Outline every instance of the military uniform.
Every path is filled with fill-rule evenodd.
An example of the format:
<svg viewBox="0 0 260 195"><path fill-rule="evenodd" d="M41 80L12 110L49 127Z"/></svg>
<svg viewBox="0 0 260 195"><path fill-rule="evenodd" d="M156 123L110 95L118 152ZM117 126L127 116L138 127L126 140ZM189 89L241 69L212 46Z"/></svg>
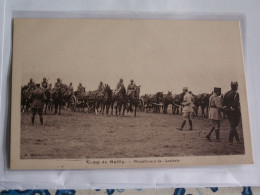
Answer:
<svg viewBox="0 0 260 195"><path fill-rule="evenodd" d="M79 85L77 89L79 92L80 92L84 91L84 87L81 85Z"/></svg>
<svg viewBox="0 0 260 195"><path fill-rule="evenodd" d="M62 82L60 81L59 83L58 80L55 84L55 88L58 88L62 87Z"/></svg>
<svg viewBox="0 0 260 195"><path fill-rule="evenodd" d="M194 130L193 129L192 119L191 116L193 112L193 108L192 108L194 100L194 97L188 92L188 88L185 87L184 90L186 90L186 91L183 96L182 100L184 101L182 101L183 111L182 109L183 115L183 122L181 126L181 128L176 128L179 130L183 130L184 127L186 123L186 119L187 120L189 121L190 129L190 130Z"/></svg>
<svg viewBox="0 0 260 195"><path fill-rule="evenodd" d="M220 109L222 105L221 104L222 100L221 96L217 96L217 95L218 94L214 93L210 96L209 101L209 119L216 120L221 120L222 117Z"/></svg>
<svg viewBox="0 0 260 195"><path fill-rule="evenodd" d="M73 86L71 85L69 85L68 90L73 93Z"/></svg>
<svg viewBox="0 0 260 195"><path fill-rule="evenodd" d="M103 91L104 89L104 85L102 84L101 83L98 87L99 92L100 91Z"/></svg>
<svg viewBox="0 0 260 195"><path fill-rule="evenodd" d="M42 88L47 89L48 85L48 82L46 81L42 81L41 84Z"/></svg>
<svg viewBox="0 0 260 195"><path fill-rule="evenodd" d="M38 87L36 89L32 91L30 99L32 100L32 106L31 104L32 110L32 117L31 121L33 125L34 123L34 121L36 113L38 112L38 113L40 117L40 121L43 126L43 118L42 114L44 103L45 100L47 99L45 94L43 90Z"/></svg>
<svg viewBox="0 0 260 195"><path fill-rule="evenodd" d="M123 86L124 88L124 86L123 82L118 82L116 86L116 90L118 90L119 91Z"/></svg>
<svg viewBox="0 0 260 195"><path fill-rule="evenodd" d="M29 89L33 88L35 85L36 84L32 81L30 81L27 85Z"/></svg>
<svg viewBox="0 0 260 195"><path fill-rule="evenodd" d="M229 136L229 142L232 143L233 143L234 136L236 140L238 142L240 142L240 141L236 128L238 125L240 121L241 116L240 107L239 96L238 92L234 90L229 90L224 96L223 104L225 108L225 111L228 117L230 124L231 128Z"/></svg>
<svg viewBox="0 0 260 195"><path fill-rule="evenodd" d="M134 90L135 88L135 84L134 83L130 83L127 88L127 95L129 95L130 96Z"/></svg>
<svg viewBox="0 0 260 195"><path fill-rule="evenodd" d="M219 143L220 139L220 122L222 118L221 110L222 106L222 99L220 95L221 95L221 89L219 88L214 88L214 92L209 98L209 112L208 116L212 121L212 127L210 131L206 137L209 141L211 141L210 137L213 131L215 130L216 135L216 139Z"/></svg>

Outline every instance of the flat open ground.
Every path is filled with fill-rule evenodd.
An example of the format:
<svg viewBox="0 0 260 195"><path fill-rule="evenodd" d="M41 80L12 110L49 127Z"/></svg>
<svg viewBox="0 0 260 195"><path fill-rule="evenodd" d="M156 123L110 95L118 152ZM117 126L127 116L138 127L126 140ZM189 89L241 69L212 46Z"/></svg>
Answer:
<svg viewBox="0 0 260 195"><path fill-rule="evenodd" d="M220 135L222 142L208 142L205 137L210 128L211 123L206 118L198 117L193 118L194 130L189 132L187 124L185 131L180 131L176 129L182 123L182 116L169 114L156 114L152 113L138 112L136 118L127 116L121 117L96 115L87 113L65 111L63 109L61 115L56 115L50 114L44 115L44 120L45 126L40 126L39 117L36 117L34 126L31 125L30 120L31 116L30 113L21 113L21 159L59 159L82 158L120 158L143 157L189 156L208 155L219 155L244 154L244 145L238 144L228 145L228 138L230 126L227 119L222 120ZM238 134L243 142L242 127L240 123L238 130ZM212 140L216 140L214 131L212 135ZM202 129L201 136L198 135Z"/></svg>

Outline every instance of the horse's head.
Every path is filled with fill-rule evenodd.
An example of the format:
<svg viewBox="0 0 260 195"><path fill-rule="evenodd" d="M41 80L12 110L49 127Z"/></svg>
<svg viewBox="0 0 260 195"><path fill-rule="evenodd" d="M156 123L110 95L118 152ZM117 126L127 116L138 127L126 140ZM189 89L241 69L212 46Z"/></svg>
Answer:
<svg viewBox="0 0 260 195"><path fill-rule="evenodd" d="M134 92L134 96L137 98L139 98L140 93L140 89L141 85L139 86L135 86Z"/></svg>

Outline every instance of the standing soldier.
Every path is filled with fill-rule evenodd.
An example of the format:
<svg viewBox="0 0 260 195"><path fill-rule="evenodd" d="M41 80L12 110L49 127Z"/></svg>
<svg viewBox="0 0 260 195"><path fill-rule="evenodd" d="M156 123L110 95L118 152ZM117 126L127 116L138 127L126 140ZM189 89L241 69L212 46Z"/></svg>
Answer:
<svg viewBox="0 0 260 195"><path fill-rule="evenodd" d="M100 83L98 87L98 91L103 91L104 90L104 86L102 81L100 81Z"/></svg>
<svg viewBox="0 0 260 195"><path fill-rule="evenodd" d="M214 92L209 98L209 116L208 116L212 121L212 126L211 130L206 137L209 140L207 141L211 141L211 140L210 136L215 129L216 137L217 142L220 142L220 122L222 117L221 115L222 103L221 92L221 88L216 88L215 86L214 91Z"/></svg>
<svg viewBox="0 0 260 195"><path fill-rule="evenodd" d="M237 91L238 87L238 83L236 82L231 82L231 90L227 92L224 96L224 100L223 103L224 109L228 117L231 128L229 136L229 143L233 145L233 141L234 137L238 143L241 143L236 129L240 121L241 116L240 107L239 94Z"/></svg>
<svg viewBox="0 0 260 195"><path fill-rule="evenodd" d="M127 88L127 95L130 96L134 90L135 88L134 80L132 79L131 78L130 83Z"/></svg>
<svg viewBox="0 0 260 195"><path fill-rule="evenodd" d="M183 130L183 129L185 125L187 120L189 121L190 129L191 130L193 130L192 123L192 117L191 119L192 111L192 104L194 100L193 96L188 92L188 88L186 87L184 87L183 90L183 94L184 94L182 103L183 109L183 122L181 126L181 128L176 128L179 130Z"/></svg>
<svg viewBox="0 0 260 195"><path fill-rule="evenodd" d="M43 107L44 103L43 102L47 99L44 92L40 87L40 84L36 84L36 89L32 91L30 98L32 101L32 115L31 122L33 126L34 124L35 116L37 112L38 112L38 113L40 117L40 121L42 126L43 124L43 115L42 117Z"/></svg>
<svg viewBox="0 0 260 195"><path fill-rule="evenodd" d="M48 85L48 83L45 77L44 77L42 82L41 83L42 88L47 89Z"/></svg>

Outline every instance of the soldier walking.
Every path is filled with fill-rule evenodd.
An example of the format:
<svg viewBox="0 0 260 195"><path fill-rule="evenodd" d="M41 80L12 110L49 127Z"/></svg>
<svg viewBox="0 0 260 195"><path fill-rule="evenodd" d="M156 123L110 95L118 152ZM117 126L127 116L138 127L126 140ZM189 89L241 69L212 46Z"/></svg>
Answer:
<svg viewBox="0 0 260 195"><path fill-rule="evenodd" d="M240 107L239 94L237 91L238 87L238 83L236 82L231 82L231 90L227 92L224 96L223 104L227 117L228 115L229 122L231 127L229 135L229 143L232 144L233 144L234 136L237 142L237 143L241 143L236 129L240 121L241 116Z"/></svg>
<svg viewBox="0 0 260 195"><path fill-rule="evenodd" d="M214 93L210 96L209 101L209 114L208 116L211 121L212 119L212 127L210 131L206 137L208 141L211 141L211 135L214 130L215 130L217 143L218 142L220 142L220 122L222 117L221 113L222 107L221 88L216 88L215 86L214 91Z"/></svg>
<svg viewBox="0 0 260 195"><path fill-rule="evenodd" d="M193 130L192 121L191 114L192 116L192 104L194 100L194 97L188 92L188 88L186 87L184 87L183 90L183 94L184 94L182 103L183 109L183 120L182 124L180 128L176 128L179 130L183 130L183 129L185 125L187 120L189 121L190 129L188 130Z"/></svg>
<svg viewBox="0 0 260 195"><path fill-rule="evenodd" d="M31 122L33 126L34 124L35 116L37 112L38 112L40 119L41 125L43 125L43 117L42 113L43 111L44 101L47 99L45 94L43 90L40 88L40 84L36 84L36 89L33 90L31 94L30 98L32 101L32 115Z"/></svg>

